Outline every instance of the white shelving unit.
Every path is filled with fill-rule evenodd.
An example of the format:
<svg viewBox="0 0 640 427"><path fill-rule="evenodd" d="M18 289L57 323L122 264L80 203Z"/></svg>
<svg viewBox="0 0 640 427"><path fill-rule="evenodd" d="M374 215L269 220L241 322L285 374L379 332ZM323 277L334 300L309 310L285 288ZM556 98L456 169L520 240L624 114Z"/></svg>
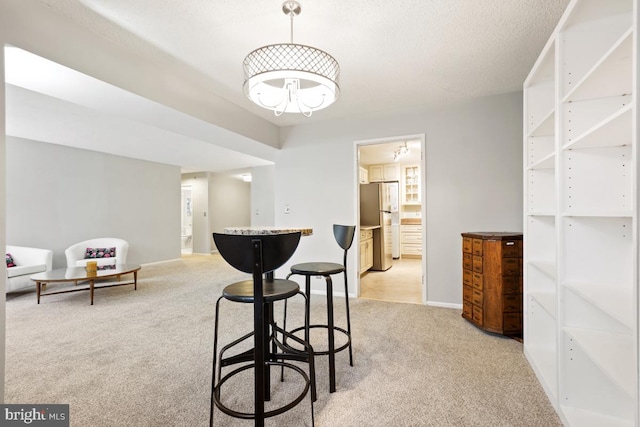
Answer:
<svg viewBox="0 0 640 427"><path fill-rule="evenodd" d="M525 289L524 322L525 354L552 403L557 401L558 379L557 367L558 291L557 281L556 218L557 195L556 186L557 145L556 141L557 115L556 105L557 87L555 78L556 60L556 43L552 40L547 43L525 85L524 95L525 211L525 227L523 273ZM537 235L539 239L531 239L526 236Z"/></svg>
<svg viewBox="0 0 640 427"><path fill-rule="evenodd" d="M565 426L639 426L638 287L638 249L637 120L636 94L638 83L638 0L572 0L524 84L524 178L525 182L524 289L525 295L524 352Z"/></svg>

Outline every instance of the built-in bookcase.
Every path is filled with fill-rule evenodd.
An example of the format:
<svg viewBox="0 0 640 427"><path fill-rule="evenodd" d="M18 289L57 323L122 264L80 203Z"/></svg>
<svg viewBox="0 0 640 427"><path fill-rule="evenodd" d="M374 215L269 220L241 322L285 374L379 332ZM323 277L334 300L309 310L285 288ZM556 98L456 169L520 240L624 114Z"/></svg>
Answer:
<svg viewBox="0 0 640 427"><path fill-rule="evenodd" d="M525 194L524 279L524 350L530 364L565 424L575 426L638 426L638 290L637 109L635 100L638 82L637 0L572 0L524 84L524 166Z"/></svg>
<svg viewBox="0 0 640 427"><path fill-rule="evenodd" d="M557 113L556 109L557 85L555 76L556 62L556 43L551 39L545 47L526 83L524 94L525 184L525 227L524 250L525 258L523 272L525 286L524 305L525 316L524 321L525 352L541 383L552 401L557 399L558 380L557 365L557 340L556 336L558 327L557 314L558 289L557 282L556 216L557 206L556 173L557 153L556 130ZM527 238L532 235L537 235L537 239Z"/></svg>

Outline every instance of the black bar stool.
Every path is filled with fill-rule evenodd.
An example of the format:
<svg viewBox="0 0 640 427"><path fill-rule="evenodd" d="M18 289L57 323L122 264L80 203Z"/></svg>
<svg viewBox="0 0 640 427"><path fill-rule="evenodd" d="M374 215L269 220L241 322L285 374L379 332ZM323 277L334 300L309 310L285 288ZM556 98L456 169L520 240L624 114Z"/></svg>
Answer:
<svg viewBox="0 0 640 427"><path fill-rule="evenodd" d="M311 419L314 424L313 403L316 399L315 384L314 353L310 344L277 326L273 318L273 305L275 301L285 300L299 294L304 296L306 307L309 303L296 282L282 279L274 279L273 271L284 264L292 255L297 247L301 233L294 233L267 235L238 235L213 233L213 238L222 257L236 269L253 275L252 279L234 283L225 287L222 295L216 303L210 420L210 426L213 425L214 406L232 417L255 420L255 426L263 426L266 418L284 413L300 403L311 389ZM234 302L253 304L254 312L253 330L223 347L218 355L218 327L220 303L223 299ZM304 379L304 389L290 402L266 412L264 402L270 400L270 367L275 365L297 372ZM221 402L221 387L232 377L250 368L254 368L254 412L250 413L232 409ZM254 348L225 358L225 352L253 336ZM281 343L290 338L304 349L297 350ZM309 364L309 376L302 368L286 361L305 362ZM240 365L231 371L222 376L222 367ZM278 333L282 335L282 340L276 339ZM305 324L307 329L309 323L307 318Z"/></svg>
<svg viewBox="0 0 640 427"><path fill-rule="evenodd" d="M335 369L335 354L347 348L349 349L350 366L353 366L353 357L351 337L351 328L348 291L347 253L352 244L356 230L355 226L338 225L334 223L333 230L336 241L343 250L343 263L323 262L311 262L296 264L291 267L291 272L287 277L294 275L305 275L305 292L310 303L311 277L316 276L324 276L326 284L327 304L327 324L310 324L308 328L322 328L327 329L328 347L326 351L315 351L314 355L329 355L330 392L336 392ZM345 298L347 326L346 330L334 324L333 297L333 284L331 275L344 273ZM337 348L335 346L335 330L345 335L347 339L345 344ZM307 327L302 327L292 329L292 333L300 331ZM305 331L305 341L309 341L308 331ZM286 300L285 309L284 327L286 328ZM306 306L307 313L306 317L309 317L309 306Z"/></svg>

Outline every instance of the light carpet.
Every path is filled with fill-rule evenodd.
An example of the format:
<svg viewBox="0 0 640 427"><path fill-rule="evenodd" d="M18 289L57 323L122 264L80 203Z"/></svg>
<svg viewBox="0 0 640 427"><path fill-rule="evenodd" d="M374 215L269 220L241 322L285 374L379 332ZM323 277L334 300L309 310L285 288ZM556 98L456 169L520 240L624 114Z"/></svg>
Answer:
<svg viewBox="0 0 640 427"><path fill-rule="evenodd" d="M5 403L69 403L71 426L208 426L215 301L225 285L246 276L227 265L219 256L191 255L177 261L144 266L139 273L138 291L129 286L96 290L94 307L89 305L88 291L43 297L38 306L34 291L7 295ZM351 301L354 354L354 367L349 366L347 350L337 354L337 392L329 394L327 357L317 357L318 399L314 407L315 426L562 426L523 355L521 342L484 333L461 318L459 310L357 299ZM228 342L251 329L251 305L226 302L221 310L221 342ZM311 426L311 410L308 398L293 410L268 420L268 426ZM288 398L302 386L295 374L287 374L283 383L274 380L271 406ZM224 388L226 401L252 406L252 389L237 382ZM326 308L324 296L312 295L312 322L322 321ZM215 426L251 426L252 421L234 419L216 410ZM290 305L290 319L302 319L302 298L294 298ZM344 325L344 298L335 298L336 323ZM313 336L313 345L320 348L322 337ZM342 286L341 279L336 279L336 290Z"/></svg>

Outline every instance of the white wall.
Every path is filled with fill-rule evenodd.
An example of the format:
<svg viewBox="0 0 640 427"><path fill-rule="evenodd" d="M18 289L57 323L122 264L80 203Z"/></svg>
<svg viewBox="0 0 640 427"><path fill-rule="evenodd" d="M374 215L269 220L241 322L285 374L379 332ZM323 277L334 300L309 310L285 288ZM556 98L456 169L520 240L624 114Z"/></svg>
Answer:
<svg viewBox="0 0 640 427"><path fill-rule="evenodd" d="M252 168L251 199L251 226L273 226L275 222L275 165L256 167Z"/></svg>
<svg viewBox="0 0 640 427"><path fill-rule="evenodd" d="M276 161L276 225L313 226L314 235L302 239L298 250L288 265L305 260L339 260L340 255L331 230L332 223L354 224L357 220L356 193L357 168L355 156L354 141L424 133L426 137L426 185L425 189L427 256L427 298L430 303L461 304L461 233L471 231L522 231L522 94L517 93L481 98L466 104L448 107L438 111L416 110L307 125L282 129L282 149ZM350 283L357 281L357 245L353 246L349 257ZM286 215L282 209L289 204L291 213Z"/></svg>
<svg viewBox="0 0 640 427"><path fill-rule="evenodd" d="M217 175L212 175L210 182L210 190L211 232L207 238L213 243L211 233L216 232L223 232L225 227L246 226L250 224L251 183L227 176Z"/></svg>
<svg viewBox="0 0 640 427"><path fill-rule="evenodd" d="M40 247L54 250L53 267L66 267L65 249L74 243L96 237L118 237L129 241L128 261L138 264L180 258L180 171L177 167L7 136L6 155L6 240L13 245Z"/></svg>

